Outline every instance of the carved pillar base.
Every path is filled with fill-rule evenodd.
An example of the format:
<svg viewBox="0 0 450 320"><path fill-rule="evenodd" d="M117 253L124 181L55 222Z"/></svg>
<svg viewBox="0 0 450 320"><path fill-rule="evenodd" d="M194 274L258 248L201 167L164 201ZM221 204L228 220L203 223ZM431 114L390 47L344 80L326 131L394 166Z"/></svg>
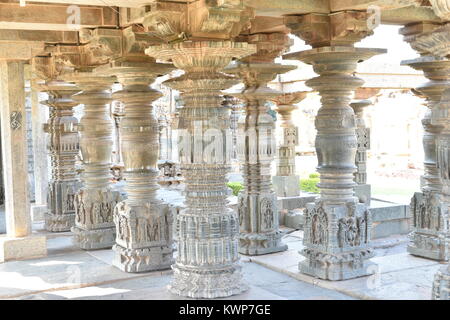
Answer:
<svg viewBox="0 0 450 320"><path fill-rule="evenodd" d="M442 221L444 225L448 225L448 211L440 206L440 199L438 193L430 191L416 192L413 197L410 206L411 210L415 213L413 218L415 227L410 236L411 241L407 248L407 250L410 254L430 259L442 261L448 261L449 257L449 239L445 230L439 230L439 225ZM447 215L442 213L447 211Z"/></svg>
<svg viewBox="0 0 450 320"><path fill-rule="evenodd" d="M264 221L264 225L268 226L269 230L259 230L261 231L256 233L250 232L241 232L239 235L239 253L247 255L260 255L287 250L287 245L282 242L283 233L279 230L277 222L274 228L270 227L273 223L272 214L269 214L267 210L271 211L271 208L277 208L276 203L277 198L275 193L263 194L253 194L241 193L239 197L239 203L242 204L239 210L245 210L245 204L250 204L250 209L255 210L249 215L253 217L258 217L258 221ZM244 215L240 215L240 219L244 219Z"/></svg>
<svg viewBox="0 0 450 320"><path fill-rule="evenodd" d="M212 269L208 271L194 270L177 265L173 267L174 273L174 280L168 287L170 291L176 294L193 298L206 298L210 299L229 296L236 295L248 290L248 286L242 283L241 267L238 264L231 267Z"/></svg>
<svg viewBox="0 0 450 320"><path fill-rule="evenodd" d="M52 232L61 232L70 231L75 224L75 220L74 197L76 193L80 188L80 184L78 180L72 181L56 181L50 182L48 192L48 202L49 212L44 215L45 225L45 230ZM64 212L64 214L53 214L54 212L58 212L60 211Z"/></svg>
<svg viewBox="0 0 450 320"><path fill-rule="evenodd" d="M273 176L272 181L274 190L278 197L298 197L300 194L300 177L296 175L289 176Z"/></svg>
<svg viewBox="0 0 450 320"><path fill-rule="evenodd" d="M435 300L450 300L450 268L446 266L443 266L435 275L433 284L432 295L432 299Z"/></svg>
<svg viewBox="0 0 450 320"><path fill-rule="evenodd" d="M76 226L70 230L75 234L74 241L79 245L81 249L87 250L111 248L115 242L115 227L114 223L111 219L113 209L117 203L121 200L121 194L117 191L113 191L109 188L103 190L83 189L79 191L75 198L77 210L76 219Z"/></svg>
<svg viewBox="0 0 450 320"><path fill-rule="evenodd" d="M299 263L299 268L302 273L328 280L342 280L369 275L373 273L368 267L375 264L368 260L375 255L364 239L368 238L368 233L371 229L371 221L369 212L364 204L326 204L319 202L307 204L306 209L304 231L305 229L304 242L308 243L308 247L302 250L301 254L307 259ZM331 223L337 227L327 231L328 227Z"/></svg>
<svg viewBox="0 0 450 320"><path fill-rule="evenodd" d="M169 269L174 262L172 242L168 242L164 239L172 239L172 219L168 204L163 203L157 204L149 202L145 204L133 205L127 204L127 201L123 201L116 206L114 213L114 220L118 233L116 243L113 248L115 255L113 262L114 265L125 272L148 272L148 271Z"/></svg>

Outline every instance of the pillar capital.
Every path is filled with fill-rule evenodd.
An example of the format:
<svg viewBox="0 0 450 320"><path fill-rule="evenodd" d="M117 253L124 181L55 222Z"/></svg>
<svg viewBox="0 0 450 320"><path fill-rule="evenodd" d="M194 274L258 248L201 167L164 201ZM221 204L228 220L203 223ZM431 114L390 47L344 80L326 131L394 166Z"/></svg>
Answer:
<svg viewBox="0 0 450 320"><path fill-rule="evenodd" d="M355 43L372 34L373 31L368 22L369 13L356 11L342 11L330 14L318 14L314 13L298 16L285 16L285 24L291 29L294 34L298 36L314 48L325 46L351 46Z"/></svg>
<svg viewBox="0 0 450 320"><path fill-rule="evenodd" d="M429 0L432 6L432 8L436 15L444 21L449 21L450 19L450 1L448 0Z"/></svg>
<svg viewBox="0 0 450 320"><path fill-rule="evenodd" d="M231 0L215 1L204 1L168 2L159 0L149 6L150 10L145 15L143 21L143 25L150 30L166 40L170 43L189 40L221 39L222 40L233 38L239 34L241 30L254 16L253 10L243 5L242 1Z"/></svg>

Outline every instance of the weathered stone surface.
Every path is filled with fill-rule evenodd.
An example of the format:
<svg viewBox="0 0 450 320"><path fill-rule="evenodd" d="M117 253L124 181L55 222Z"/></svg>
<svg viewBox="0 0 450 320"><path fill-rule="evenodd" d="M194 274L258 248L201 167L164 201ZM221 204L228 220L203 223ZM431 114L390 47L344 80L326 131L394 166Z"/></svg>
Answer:
<svg viewBox="0 0 450 320"><path fill-rule="evenodd" d="M45 236L33 236L12 238L7 236L0 236L0 263L13 260L20 260L38 258L43 257L47 255L47 244Z"/></svg>

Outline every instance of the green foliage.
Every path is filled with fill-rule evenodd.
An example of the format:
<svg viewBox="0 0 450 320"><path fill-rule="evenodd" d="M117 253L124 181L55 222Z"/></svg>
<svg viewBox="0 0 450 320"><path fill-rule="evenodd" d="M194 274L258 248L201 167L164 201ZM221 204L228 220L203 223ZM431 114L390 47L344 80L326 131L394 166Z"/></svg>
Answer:
<svg viewBox="0 0 450 320"><path fill-rule="evenodd" d="M226 184L231 190L232 188L232 192L234 196L238 196L239 192L244 188L242 184L243 183L237 182L230 182Z"/></svg>
<svg viewBox="0 0 450 320"><path fill-rule="evenodd" d="M311 173L310 175L309 173L309 178L305 179L300 179L300 190L306 192L319 193L319 189L317 186L320 180L320 176L319 173Z"/></svg>

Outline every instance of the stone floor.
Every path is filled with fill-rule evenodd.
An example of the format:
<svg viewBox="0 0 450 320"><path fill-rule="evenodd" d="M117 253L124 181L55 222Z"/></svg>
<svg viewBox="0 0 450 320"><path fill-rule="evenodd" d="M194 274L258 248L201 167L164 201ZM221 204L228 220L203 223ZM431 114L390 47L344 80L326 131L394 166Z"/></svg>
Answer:
<svg viewBox="0 0 450 320"><path fill-rule="evenodd" d="M435 272L443 265L438 262L409 255L406 251L406 247L408 240L407 236L395 236L371 241L377 255L371 260L378 265L370 268L373 275L365 277L343 281L331 281L321 280L298 272L298 263L304 259L298 252L303 248L302 240L303 236L303 231L296 231L285 236L285 241L288 245L288 251L268 255L248 258L250 261L278 272L288 275L294 279L306 282L322 288L333 290L358 299L414 300L429 300L431 296L432 283Z"/></svg>
<svg viewBox="0 0 450 320"><path fill-rule="evenodd" d="M167 292L166 287L171 278L171 271L153 272L141 274L130 274L122 272L111 265L112 255L112 250L81 251L72 244L70 233L48 234L48 256L44 258L22 261L16 261L0 264L0 299L169 299L181 299ZM316 286L312 284L294 279L282 273L271 270L251 261L247 258L243 258L242 263L245 280L250 286L250 290L243 294L227 299L262 300L310 299L320 299L347 300L353 298L345 294ZM35 228L42 232L38 223Z"/></svg>

